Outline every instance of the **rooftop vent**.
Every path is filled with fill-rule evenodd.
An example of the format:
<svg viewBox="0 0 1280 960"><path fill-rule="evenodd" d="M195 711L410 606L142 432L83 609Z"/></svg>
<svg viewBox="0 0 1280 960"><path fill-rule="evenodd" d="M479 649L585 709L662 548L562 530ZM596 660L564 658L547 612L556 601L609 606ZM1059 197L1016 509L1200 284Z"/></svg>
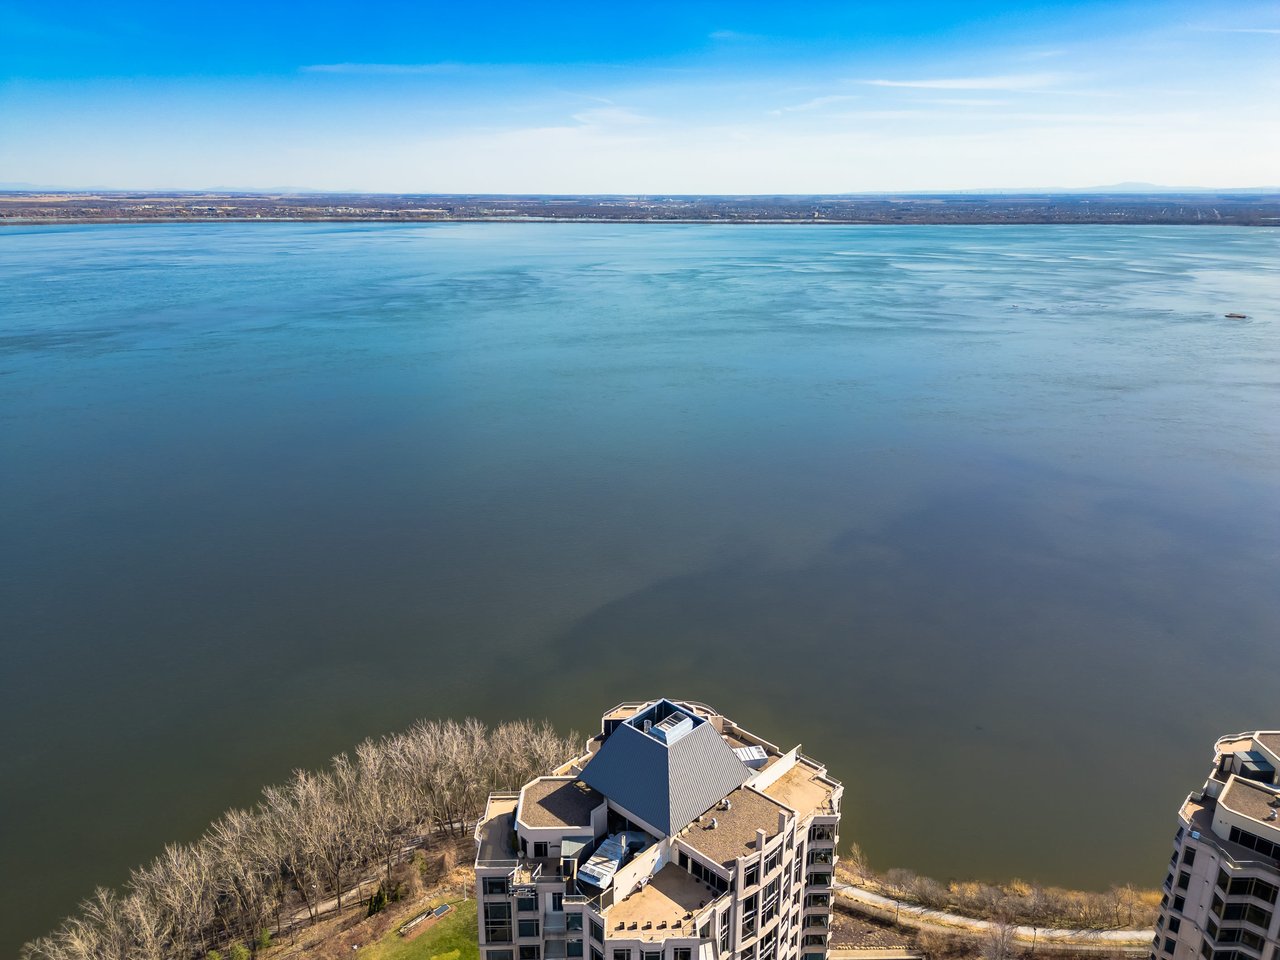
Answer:
<svg viewBox="0 0 1280 960"><path fill-rule="evenodd" d="M1266 818L1267 821L1273 821L1277 820L1277 809L1272 809Z"/></svg>
<svg viewBox="0 0 1280 960"><path fill-rule="evenodd" d="M651 729L648 721L646 721L646 732L650 732L667 744L671 744L692 730L694 725L691 717L679 711L673 711L666 717L653 724Z"/></svg>
<svg viewBox="0 0 1280 960"><path fill-rule="evenodd" d="M714 816L710 821L709 825L706 829L716 829L718 825L718 820Z"/></svg>
<svg viewBox="0 0 1280 960"><path fill-rule="evenodd" d="M742 747L734 748L734 754L747 766L753 769L759 769L764 766L767 761L767 754L764 748L758 745L749 745Z"/></svg>

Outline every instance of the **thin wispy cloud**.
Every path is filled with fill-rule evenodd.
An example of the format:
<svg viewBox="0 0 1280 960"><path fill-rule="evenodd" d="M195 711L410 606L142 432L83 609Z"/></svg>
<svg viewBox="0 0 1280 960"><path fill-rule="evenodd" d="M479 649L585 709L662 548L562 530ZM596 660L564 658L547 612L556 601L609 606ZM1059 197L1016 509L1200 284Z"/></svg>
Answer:
<svg viewBox="0 0 1280 960"><path fill-rule="evenodd" d="M624 108L611 106L590 109L573 114L572 119L581 124L592 126L636 126L654 122L654 118L640 114Z"/></svg>
<svg viewBox="0 0 1280 960"><path fill-rule="evenodd" d="M316 64L303 66L301 72L318 73L364 75L412 75L435 74L455 72L463 68L462 64L449 62L410 64L382 63L349 63Z"/></svg>
<svg viewBox="0 0 1280 960"><path fill-rule="evenodd" d="M1266 28L1248 27L1246 28L1205 28L1208 32L1248 34L1280 35L1280 28Z"/></svg>
<svg viewBox="0 0 1280 960"><path fill-rule="evenodd" d="M761 39L758 35L731 30L717 30L712 32L708 35L711 40L727 42L740 41L749 41Z"/></svg>
<svg viewBox="0 0 1280 960"><path fill-rule="evenodd" d="M1009 101L998 99L974 98L931 98L918 101L922 103L946 106L971 107L993 107L1007 105Z"/></svg>
<svg viewBox="0 0 1280 960"><path fill-rule="evenodd" d="M772 113L793 112L799 112L819 110L832 105L849 101L860 99L858 95L829 95L816 97L798 104L783 107Z"/></svg>
<svg viewBox="0 0 1280 960"><path fill-rule="evenodd" d="M1061 74L1040 73L1014 75L956 78L893 80L889 79L876 79L861 81L867 84L880 87L946 90L1002 90L1006 91L1037 90L1060 83L1064 78Z"/></svg>

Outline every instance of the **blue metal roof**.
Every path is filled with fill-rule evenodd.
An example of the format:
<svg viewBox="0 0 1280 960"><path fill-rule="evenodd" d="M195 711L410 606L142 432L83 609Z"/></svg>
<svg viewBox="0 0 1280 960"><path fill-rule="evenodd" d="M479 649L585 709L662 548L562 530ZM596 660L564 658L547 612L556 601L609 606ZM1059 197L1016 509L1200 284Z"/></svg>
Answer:
<svg viewBox="0 0 1280 960"><path fill-rule="evenodd" d="M583 770L580 779L638 819L669 836L703 814L749 778L751 771L738 759L710 722L691 714L665 699L619 725ZM645 726L646 719L652 725L665 720L674 713L689 715L693 727L669 742Z"/></svg>

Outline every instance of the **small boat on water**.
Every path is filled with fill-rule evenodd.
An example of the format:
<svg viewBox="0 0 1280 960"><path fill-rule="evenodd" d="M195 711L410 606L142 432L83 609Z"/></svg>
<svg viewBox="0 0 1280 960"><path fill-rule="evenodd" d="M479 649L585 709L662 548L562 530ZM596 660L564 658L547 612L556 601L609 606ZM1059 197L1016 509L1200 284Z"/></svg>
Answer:
<svg viewBox="0 0 1280 960"><path fill-rule="evenodd" d="M1247 315L1240 313L1233 312L1223 315L1228 319L1248 319Z"/></svg>

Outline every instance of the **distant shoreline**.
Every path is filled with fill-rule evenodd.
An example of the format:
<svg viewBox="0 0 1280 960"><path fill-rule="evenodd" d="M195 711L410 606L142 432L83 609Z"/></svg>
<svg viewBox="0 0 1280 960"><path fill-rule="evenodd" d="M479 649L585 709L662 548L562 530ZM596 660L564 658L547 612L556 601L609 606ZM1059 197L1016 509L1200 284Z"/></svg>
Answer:
<svg viewBox="0 0 1280 960"><path fill-rule="evenodd" d="M213 224L221 223L260 224L296 223L301 224L390 224L412 225L435 224L591 224L764 226L771 225L804 226L874 226L881 227L910 226L1090 226L1101 225L1124 226L1156 226L1225 227L1267 229L1280 228L1280 219L1273 223L1158 221L1077 220L1073 221L999 221L995 220L890 222L870 220L698 219L548 218L463 218L441 219L376 218L263 217L190 218L0 218L0 229L9 226L132 225Z"/></svg>
<svg viewBox="0 0 1280 960"><path fill-rule="evenodd" d="M1240 194L1091 194L839 196L593 196L290 194L0 191L0 225L119 223L300 222L327 223L559 223L909 225L1095 225L1110 224L1280 227L1280 193Z"/></svg>

